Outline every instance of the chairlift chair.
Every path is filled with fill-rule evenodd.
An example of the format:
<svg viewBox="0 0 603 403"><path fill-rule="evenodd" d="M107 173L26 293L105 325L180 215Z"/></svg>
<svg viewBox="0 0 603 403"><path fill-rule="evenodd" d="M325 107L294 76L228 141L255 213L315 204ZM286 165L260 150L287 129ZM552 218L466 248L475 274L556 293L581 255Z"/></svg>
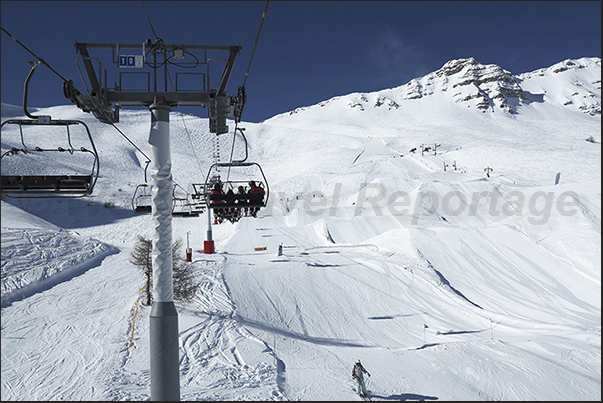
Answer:
<svg viewBox="0 0 603 403"><path fill-rule="evenodd" d="M31 198L36 197L78 197L90 195L98 178L99 172L99 158L89 128L84 122L77 120L56 120L47 115L38 119L8 119L0 124L0 130L5 129L2 135L3 152L1 156L1 193L9 197ZM40 146L28 146L29 140L25 140L25 133L34 134L30 131L22 128L32 126L42 128L45 135L52 134L55 130L51 127L64 127L66 131L66 140L56 147ZM73 144L75 139L71 130L75 126L80 126L84 128L87 137L85 147L80 144ZM81 161L83 155L90 156L85 158L91 165L91 169L74 168L72 163ZM6 129L11 126L17 126L19 140L11 139L10 130L7 134ZM62 173L52 172L31 172L43 167L42 171L55 171L59 167L64 168ZM53 161L46 162L42 155L47 156L54 155ZM64 160L70 162L63 164L58 163L59 154L60 158L70 156ZM43 141L46 145L51 139L46 136ZM63 172L67 170L76 172Z"/></svg>
<svg viewBox="0 0 603 403"><path fill-rule="evenodd" d="M173 216L195 217L205 210L205 206L204 195L202 200L196 200L200 194L190 194L185 197L177 197L174 190L173 196L172 213ZM152 213L152 203L150 189L147 183L137 185L132 200L132 207L135 213L140 214Z"/></svg>
<svg viewBox="0 0 603 403"><path fill-rule="evenodd" d="M132 201L132 207L135 213L141 214L150 213L152 209L151 198L150 190L148 185L146 183L140 184L135 189Z"/></svg>
<svg viewBox="0 0 603 403"><path fill-rule="evenodd" d="M199 215L199 210L194 210L192 205L187 197L183 198L173 198L172 213L173 216L191 217L195 217Z"/></svg>
<svg viewBox="0 0 603 403"><path fill-rule="evenodd" d="M175 216L190 217L194 217L198 216L200 212L198 208L194 208L194 204L192 202L191 204L190 195L187 191L185 197L177 196L176 191L176 187L181 187L175 183L173 189L173 194L172 215Z"/></svg>
<svg viewBox="0 0 603 403"><path fill-rule="evenodd" d="M235 161L228 163L214 163L209 169L205 184L205 196L208 209L213 209L218 221L228 219L231 221L237 221L245 214L252 212L253 217L260 208L266 207L269 196L269 190L268 183L261 167L258 163L252 162L247 162ZM265 194L262 200L256 200L250 199L248 195L243 199L236 197L231 201L224 199L219 200L218 204L211 201L218 202L210 193L215 183L221 183L225 194L231 188L237 197L236 192L239 186L244 186L246 193L249 189L247 188L249 181L254 181L256 185L264 189ZM257 167L259 174L245 179L227 180L216 181L216 177L214 170L227 167L232 168L253 167Z"/></svg>
<svg viewBox="0 0 603 403"><path fill-rule="evenodd" d="M190 202L192 210L200 213L204 211L206 206L205 192L204 191L205 187L204 184L198 183L192 183L189 187Z"/></svg>

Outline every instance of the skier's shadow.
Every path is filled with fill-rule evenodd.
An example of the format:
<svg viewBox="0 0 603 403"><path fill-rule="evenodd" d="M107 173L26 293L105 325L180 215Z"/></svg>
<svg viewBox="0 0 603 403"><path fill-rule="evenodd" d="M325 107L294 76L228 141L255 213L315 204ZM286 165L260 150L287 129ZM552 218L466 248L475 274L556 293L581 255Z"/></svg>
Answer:
<svg viewBox="0 0 603 403"><path fill-rule="evenodd" d="M369 394L372 399L387 400L403 401L410 400L422 401L431 400L438 400L438 398L434 396L430 396L417 394L408 393L402 394L396 394L388 396L383 396L371 393Z"/></svg>

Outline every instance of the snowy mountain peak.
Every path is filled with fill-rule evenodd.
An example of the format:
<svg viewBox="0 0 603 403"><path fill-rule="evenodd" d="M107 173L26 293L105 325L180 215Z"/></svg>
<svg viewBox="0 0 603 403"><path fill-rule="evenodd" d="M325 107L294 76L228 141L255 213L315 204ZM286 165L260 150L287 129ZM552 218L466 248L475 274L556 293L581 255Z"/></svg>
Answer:
<svg viewBox="0 0 603 403"><path fill-rule="evenodd" d="M495 64L483 64L472 57L448 61L439 69L422 77L410 80L407 84L394 88L368 93L354 93L329 99L312 106L302 107L275 117L279 119L305 112L303 116L295 116L294 121L313 119L331 119L335 116L350 116L346 110L368 113L379 113L379 118L396 118L401 115L418 114L427 110L431 115L434 110L443 105L462 107L469 111L473 110L483 113L502 113L507 116L525 113L526 108L536 109L541 113L541 106L552 107L547 113L557 114L567 112L585 114L596 117L601 115L601 59L585 57L578 59L568 59L547 68L517 75ZM389 111L385 116L381 111ZM306 116L309 111L313 112Z"/></svg>
<svg viewBox="0 0 603 403"><path fill-rule="evenodd" d="M442 68L418 80L413 80L406 85L408 90L405 99L418 99L432 94L437 91L446 92L450 91L453 101L483 111L492 110L497 107L511 114L516 113L516 109L513 105L517 105L518 100L523 100L527 98L515 77L508 71L494 64L484 65L471 58L452 60L444 64Z"/></svg>

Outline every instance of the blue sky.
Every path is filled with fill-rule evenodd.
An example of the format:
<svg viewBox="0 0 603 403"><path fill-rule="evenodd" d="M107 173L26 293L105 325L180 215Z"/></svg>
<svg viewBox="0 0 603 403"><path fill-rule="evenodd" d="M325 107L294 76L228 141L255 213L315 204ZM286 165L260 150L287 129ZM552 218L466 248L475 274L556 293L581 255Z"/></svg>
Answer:
<svg viewBox="0 0 603 403"><path fill-rule="evenodd" d="M470 57L484 64L496 64L515 74L537 70L569 58L601 57L601 1L270 1L246 83L247 102L242 121L257 122L302 106L312 105L330 98L355 92L370 92L399 86L438 69L449 60ZM74 62L79 56L75 51L74 42L141 43L154 38L145 9L157 36L167 44L180 43L191 45L241 45L243 49L236 61L228 86L228 95L236 95L237 86L243 84L266 1L144 1L112 1L2 1L1 5L1 26L46 62L62 76L73 80L79 91L86 91ZM23 85L30 68L26 63L34 57L2 31L1 36L1 102L22 105ZM30 84L27 104L33 107L70 104L62 95L62 79L44 67L39 67ZM116 81L118 67L102 60L112 82ZM199 107L192 109L174 109L206 116L207 110Z"/></svg>

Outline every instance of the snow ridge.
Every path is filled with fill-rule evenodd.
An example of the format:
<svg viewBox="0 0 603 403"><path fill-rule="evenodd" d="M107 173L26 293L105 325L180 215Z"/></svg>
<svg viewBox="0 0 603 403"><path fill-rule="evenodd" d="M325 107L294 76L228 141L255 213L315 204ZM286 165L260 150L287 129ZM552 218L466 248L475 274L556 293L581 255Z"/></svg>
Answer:
<svg viewBox="0 0 603 403"><path fill-rule="evenodd" d="M312 106L302 107L276 116L272 119L279 118L332 105L341 105L343 100L346 107L362 112L374 109L386 110L392 113L400 113L408 103L447 94L447 102L468 108L474 108L484 113L499 111L507 115L515 115L521 112L522 107L534 102L543 102L595 116L601 116L601 58L592 58L568 59L547 68L516 75L495 64L483 64L471 58L449 60L439 69L420 78L413 79L403 86L369 93L357 93L335 97ZM558 88L555 84L557 75L562 82L571 82L571 91L567 88ZM548 77L546 87L534 86L543 82L539 77ZM571 80L560 77L571 75Z"/></svg>

